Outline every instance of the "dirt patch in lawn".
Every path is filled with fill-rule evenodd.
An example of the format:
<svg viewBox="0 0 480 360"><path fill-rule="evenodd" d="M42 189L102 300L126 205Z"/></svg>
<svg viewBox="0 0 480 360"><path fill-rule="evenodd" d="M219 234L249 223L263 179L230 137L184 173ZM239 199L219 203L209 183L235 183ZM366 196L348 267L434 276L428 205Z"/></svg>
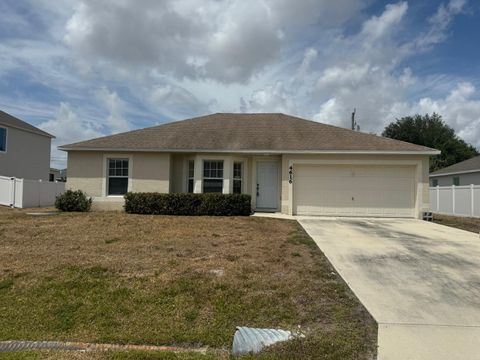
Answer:
<svg viewBox="0 0 480 360"><path fill-rule="evenodd" d="M469 231L476 233L480 233L480 218L462 217L451 216L436 214L434 214L434 222L444 225L457 228L464 230Z"/></svg>
<svg viewBox="0 0 480 360"><path fill-rule="evenodd" d="M219 349L230 349L235 326L271 327L303 331L307 338L275 347L257 357L280 358L369 359L375 353L376 327L373 320L344 283L309 237L295 221L248 217L177 217L132 215L116 212L61 214L57 216L37 217L26 215L25 211L0 209L0 312L0 340L61 340L112 343L203 346Z"/></svg>

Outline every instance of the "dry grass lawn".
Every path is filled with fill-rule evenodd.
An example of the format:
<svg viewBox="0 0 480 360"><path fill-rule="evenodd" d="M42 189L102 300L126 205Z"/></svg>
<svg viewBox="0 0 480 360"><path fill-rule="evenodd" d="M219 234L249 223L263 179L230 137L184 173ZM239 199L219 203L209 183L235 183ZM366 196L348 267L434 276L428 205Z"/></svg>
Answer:
<svg viewBox="0 0 480 360"><path fill-rule="evenodd" d="M457 228L464 230L469 231L476 233L480 233L480 218L461 217L451 216L446 215L434 214L434 222L444 225Z"/></svg>
<svg viewBox="0 0 480 360"><path fill-rule="evenodd" d="M376 328L374 321L353 295L313 242L295 221L248 217L176 217L132 215L114 212L94 213L75 213L38 217L27 215L25 211L0 208L0 340L62 340L90 342L196 346L207 346L213 349L229 350L236 326L272 327L303 331L305 338L273 347L255 358L371 359L375 352ZM210 354L206 356L191 354L144 354L126 353L97 353L94 358L137 359L176 359L221 358L227 355ZM24 358L66 358L63 353L35 352L9 355L11 359Z"/></svg>

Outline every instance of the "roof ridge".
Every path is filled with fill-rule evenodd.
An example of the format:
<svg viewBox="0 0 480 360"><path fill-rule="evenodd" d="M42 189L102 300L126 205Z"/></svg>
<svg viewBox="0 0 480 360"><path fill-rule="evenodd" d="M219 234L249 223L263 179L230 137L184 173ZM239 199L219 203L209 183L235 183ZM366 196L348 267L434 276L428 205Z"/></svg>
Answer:
<svg viewBox="0 0 480 360"><path fill-rule="evenodd" d="M2 110L0 110L0 123L6 126L37 134L43 136L52 137L50 138L55 138L55 136L25 121Z"/></svg>
<svg viewBox="0 0 480 360"><path fill-rule="evenodd" d="M126 132L109 135L58 147L65 150L73 147L79 149L92 147L133 149L137 148L157 150L162 149L210 149L233 150L238 149L275 150L342 150L420 151L431 152L436 150L430 148L380 136L375 134L370 134L316 121L282 113L215 113L176 121L172 121Z"/></svg>
<svg viewBox="0 0 480 360"><path fill-rule="evenodd" d="M450 171L454 173L456 172L469 171L474 171L475 169L455 169L467 163L469 164L478 161L480 162L480 155L477 155L470 158L456 163L443 168L439 169L434 172L433 172L429 175L437 175L446 174ZM480 172L480 165L479 163L478 169Z"/></svg>

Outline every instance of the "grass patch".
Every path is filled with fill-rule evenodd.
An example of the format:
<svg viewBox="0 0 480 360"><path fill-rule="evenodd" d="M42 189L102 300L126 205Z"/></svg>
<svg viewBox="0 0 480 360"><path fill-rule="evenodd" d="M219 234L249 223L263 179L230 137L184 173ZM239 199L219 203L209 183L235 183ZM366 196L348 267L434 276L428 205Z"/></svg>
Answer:
<svg viewBox="0 0 480 360"><path fill-rule="evenodd" d="M2 360L209 360L228 359L228 356L224 356L213 353L202 354L193 352L177 353L170 352L142 351L133 350L127 351L113 351L91 352L61 351L43 350L37 351L27 351L7 353L2 353Z"/></svg>
<svg viewBox="0 0 480 360"><path fill-rule="evenodd" d="M306 338L275 346L253 358L370 359L375 352L376 328L374 321L349 290L311 239L295 221L246 217L179 217L131 215L113 212L78 214L62 214L55 217L30 217L17 210L0 210L0 293L1 299L0 340L55 340L131 344L171 345L194 347L205 346L215 349L230 349L236 326L268 327L296 330L300 327ZM218 354L142 354L138 352L94 353L100 359L171 359L223 358ZM50 356L54 353L35 352L36 356Z"/></svg>
<svg viewBox="0 0 480 360"><path fill-rule="evenodd" d="M6 278L1 280L0 281L0 293L2 290L6 290L10 288L14 285L14 282L13 278L9 277Z"/></svg>
<svg viewBox="0 0 480 360"><path fill-rule="evenodd" d="M456 228L476 233L480 233L480 218L461 217L451 216L446 215L434 214L434 222L439 224Z"/></svg>
<svg viewBox="0 0 480 360"><path fill-rule="evenodd" d="M105 244L112 244L117 242L121 240L120 238L116 237L108 239L105 240Z"/></svg>
<svg viewBox="0 0 480 360"><path fill-rule="evenodd" d="M299 245L306 246L310 248L314 249L318 248L314 242L301 226L298 226L295 230L289 233L287 242L294 245Z"/></svg>

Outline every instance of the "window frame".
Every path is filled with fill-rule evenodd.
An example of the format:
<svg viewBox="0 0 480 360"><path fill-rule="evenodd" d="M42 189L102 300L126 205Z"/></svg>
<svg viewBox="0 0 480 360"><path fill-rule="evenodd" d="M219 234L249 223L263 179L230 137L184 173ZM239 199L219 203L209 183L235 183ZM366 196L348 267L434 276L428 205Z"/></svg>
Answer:
<svg viewBox="0 0 480 360"><path fill-rule="evenodd" d="M202 193L205 193L205 180L217 180L217 181L221 180L222 182L221 191L217 192L211 192L214 193L223 193L224 191L224 182L225 168L224 166L225 162L222 158L222 160L210 159L203 159L203 161L202 166L203 164L202 173ZM218 172L220 169L211 167L208 169L209 173L210 176L206 176L205 175L206 169L205 164L207 163L214 163L221 164L221 176L222 177L218 176ZM211 176L212 175L212 171L215 171L217 176Z"/></svg>
<svg viewBox="0 0 480 360"><path fill-rule="evenodd" d="M453 176L452 179L452 185L456 186L460 186L460 177L458 176Z"/></svg>
<svg viewBox="0 0 480 360"><path fill-rule="evenodd" d="M5 142L3 151L0 147L0 153L7 153L8 147L8 128L4 126L0 126L0 129L3 129L5 132Z"/></svg>
<svg viewBox="0 0 480 360"><path fill-rule="evenodd" d="M233 161L232 170L232 194L241 194L245 191L243 189L244 181L244 162L242 161ZM240 175L238 178L235 174L235 167L236 165L240 165ZM240 192L235 192L235 182L240 182Z"/></svg>
<svg viewBox="0 0 480 360"><path fill-rule="evenodd" d="M128 157L114 157L110 156L106 158L106 196L111 197L123 197L129 190L129 186L131 171L131 159ZM125 194L110 194L110 178L122 178L127 180L127 186ZM110 160L119 161L127 161L127 175L121 174L123 175L110 175ZM118 169L124 170L126 168L122 166ZM116 167L112 170L118 170Z"/></svg>
<svg viewBox="0 0 480 360"><path fill-rule="evenodd" d="M193 159L187 159L186 170L187 175L186 180L186 192L189 193L194 193L195 187L195 160ZM190 181L192 181L192 187L190 192L190 190ZM189 165L193 164L193 168L191 169ZM190 170L194 170L193 171L192 174L190 174Z"/></svg>

